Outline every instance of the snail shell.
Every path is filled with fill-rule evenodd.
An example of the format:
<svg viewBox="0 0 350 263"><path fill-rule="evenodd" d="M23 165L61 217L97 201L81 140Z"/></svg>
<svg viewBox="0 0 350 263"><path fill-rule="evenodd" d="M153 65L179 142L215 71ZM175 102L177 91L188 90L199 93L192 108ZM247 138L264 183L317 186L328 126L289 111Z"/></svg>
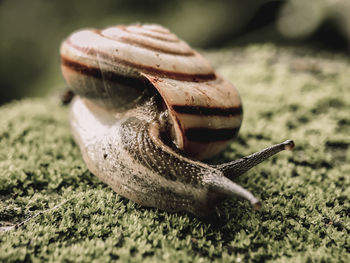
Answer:
<svg viewBox="0 0 350 263"><path fill-rule="evenodd" d="M87 98L104 107L121 110L130 108L137 104L145 93L155 93L154 88L160 94L167 109L172 128L170 132L173 142L189 156L199 159L209 158L223 150L236 135L240 127L242 119L242 110L240 98L236 89L227 81L216 74L206 60L181 40L164 28L157 25L132 25L111 27L100 31L96 30L85 30L72 34L63 44L61 48L62 66L63 75L74 92Z"/></svg>
<svg viewBox="0 0 350 263"><path fill-rule="evenodd" d="M260 202L249 192L231 180L250 169L270 156L285 149L291 149L294 144L290 141L275 145L242 159L219 165L209 165L197 160L211 157L226 147L238 132L242 119L242 110L240 98L237 91L230 83L214 72L206 60L165 28L158 25L133 25L109 27L103 30L84 30L71 34L61 45L62 73L68 85L77 95L71 104L70 119L72 130L89 170L109 185L118 193L142 205L160 208L169 211L188 211L196 215L202 216L211 212L216 204L228 196L237 195L249 200L256 208Z"/></svg>

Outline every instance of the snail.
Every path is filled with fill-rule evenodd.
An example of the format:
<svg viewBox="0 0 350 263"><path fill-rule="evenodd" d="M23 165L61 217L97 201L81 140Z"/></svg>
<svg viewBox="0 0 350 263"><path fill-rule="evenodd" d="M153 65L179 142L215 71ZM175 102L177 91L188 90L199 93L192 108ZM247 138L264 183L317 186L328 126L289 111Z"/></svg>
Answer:
<svg viewBox="0 0 350 263"><path fill-rule="evenodd" d="M212 165L202 161L211 158L229 145L236 135L242 123L242 107L240 97L236 89L226 80L216 73L204 58L167 29L159 25L151 24L136 24L131 26L118 25L101 30L93 29L82 30L71 34L62 44L60 49L62 73L69 88L76 94L70 106L70 123L73 135L82 152L83 158L89 170L119 194L143 206L154 207L171 212L186 211L198 216L205 216L211 213L218 203L231 196L238 196L249 200L255 209L260 207L260 201L251 193L231 180L242 174L269 157L285 149L293 149L294 141L288 140L241 159L218 165Z"/></svg>

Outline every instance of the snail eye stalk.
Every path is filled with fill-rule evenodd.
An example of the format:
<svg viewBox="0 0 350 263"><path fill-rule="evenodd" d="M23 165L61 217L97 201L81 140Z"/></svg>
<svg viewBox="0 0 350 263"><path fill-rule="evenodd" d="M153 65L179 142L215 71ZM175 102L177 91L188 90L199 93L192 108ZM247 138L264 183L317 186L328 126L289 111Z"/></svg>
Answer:
<svg viewBox="0 0 350 263"><path fill-rule="evenodd" d="M235 178L241 175L270 157L284 150L291 150L295 147L294 141L290 140L285 141L285 142L271 146L260 151L250 155L234 161L225 163L218 165L213 166L223 172L225 176L231 179Z"/></svg>

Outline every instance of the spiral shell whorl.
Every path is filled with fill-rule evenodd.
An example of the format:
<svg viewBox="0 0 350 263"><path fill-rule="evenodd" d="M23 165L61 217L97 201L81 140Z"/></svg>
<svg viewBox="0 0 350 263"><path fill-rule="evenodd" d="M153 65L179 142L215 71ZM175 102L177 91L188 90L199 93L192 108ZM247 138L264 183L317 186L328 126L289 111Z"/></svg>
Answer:
<svg viewBox="0 0 350 263"><path fill-rule="evenodd" d="M63 62L67 59L72 59L88 66L97 68L103 71L112 71L118 74L135 77L141 72L148 73L157 76L183 80L194 80L196 81L214 79L215 73L206 60L190 48L187 44L165 29L159 26L135 26L122 26L110 27L101 31L97 30L82 30L71 35L63 44L61 48L61 54Z"/></svg>

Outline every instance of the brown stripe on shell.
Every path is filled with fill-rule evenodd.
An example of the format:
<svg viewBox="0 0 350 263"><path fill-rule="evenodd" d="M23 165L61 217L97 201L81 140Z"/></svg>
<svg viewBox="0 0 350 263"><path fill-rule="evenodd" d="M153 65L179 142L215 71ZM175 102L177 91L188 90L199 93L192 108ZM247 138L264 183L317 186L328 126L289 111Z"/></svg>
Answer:
<svg viewBox="0 0 350 263"><path fill-rule="evenodd" d="M189 74L180 72L168 71L153 67L140 64L133 63L129 61L124 60L115 56L111 56L110 54L103 52L94 48L90 47L89 48L76 45L68 39L66 42L66 44L73 48L78 50L89 55L104 58L112 63L116 63L133 68L136 68L143 72L160 77L169 78L179 80L197 82L202 82L216 79L216 73L200 74ZM80 64L84 66L92 69L91 66ZM99 68L95 68L95 70L100 70Z"/></svg>
<svg viewBox="0 0 350 263"><path fill-rule="evenodd" d="M92 67L76 62L65 57L61 55L61 64L66 67L67 67L76 72L80 73L84 75L91 76L100 79L102 78L101 71L96 69L97 68Z"/></svg>
<svg viewBox="0 0 350 263"><path fill-rule="evenodd" d="M240 106L227 108L211 107L198 106L180 105L172 105L173 109L178 113L185 114L202 115L213 116L237 116L242 115L242 107Z"/></svg>
<svg viewBox="0 0 350 263"><path fill-rule="evenodd" d="M159 33L154 31L148 30L144 28L141 27L137 28L143 30L141 31L136 31L132 30L132 27L121 27L121 29L127 32L138 35L142 35L151 38L164 41L167 42L171 42L175 43L179 42L179 39L174 35L170 33Z"/></svg>
<svg viewBox="0 0 350 263"><path fill-rule="evenodd" d="M225 128L221 129L201 128L191 128L187 129L184 131L186 136L188 140L196 142L207 143L218 141L224 141L233 139L237 134L239 130L239 127L235 128Z"/></svg>
<svg viewBox="0 0 350 263"><path fill-rule="evenodd" d="M149 45L143 42L139 41L136 40L138 39L129 39L126 37L122 37L118 39L118 40L124 43L125 43L138 46L146 49L156 51L161 53L174 55L187 56L193 56L195 53L193 51L181 52L172 51L166 48L158 47Z"/></svg>
<svg viewBox="0 0 350 263"><path fill-rule="evenodd" d="M84 75L93 77L97 79L110 81L113 82L117 82L124 85L134 87L142 87L149 84L148 81L144 81L140 78L137 78L129 77L117 74L115 72L107 71L103 71L103 74L100 69L82 64L69 59L63 56L61 56L61 61L62 65L74 71Z"/></svg>
<svg viewBox="0 0 350 263"><path fill-rule="evenodd" d="M101 34L101 32L98 32L98 34L105 38L110 39L114 41L119 41L119 42L131 45L150 50L155 51L161 53L174 55L187 56L193 56L195 53L193 51L181 52L172 51L168 49L165 46L164 48L150 45L144 42L140 41L139 41L135 38L129 38L125 36L124 36L117 38L108 37L108 36Z"/></svg>
<svg viewBox="0 0 350 263"><path fill-rule="evenodd" d="M153 32L164 34L169 34L170 32L169 30L163 27L157 25L151 24L145 24L141 27L148 30L149 30Z"/></svg>

